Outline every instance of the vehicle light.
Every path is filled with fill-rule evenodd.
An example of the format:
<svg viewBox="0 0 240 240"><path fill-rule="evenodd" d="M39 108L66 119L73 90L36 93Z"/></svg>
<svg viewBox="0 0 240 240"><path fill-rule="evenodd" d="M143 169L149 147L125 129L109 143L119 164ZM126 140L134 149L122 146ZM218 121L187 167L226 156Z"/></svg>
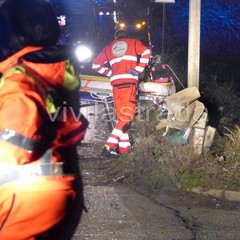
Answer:
<svg viewBox="0 0 240 240"><path fill-rule="evenodd" d="M139 29L143 26L139 23L137 25L136 23L136 28Z"/></svg>
<svg viewBox="0 0 240 240"><path fill-rule="evenodd" d="M125 28L126 24L122 22L123 23L119 23L119 27L121 28Z"/></svg>
<svg viewBox="0 0 240 240"><path fill-rule="evenodd" d="M79 46L78 45L75 51L75 53L79 61L82 62L87 60L91 58L92 54L92 52L90 48L86 46L82 45Z"/></svg>

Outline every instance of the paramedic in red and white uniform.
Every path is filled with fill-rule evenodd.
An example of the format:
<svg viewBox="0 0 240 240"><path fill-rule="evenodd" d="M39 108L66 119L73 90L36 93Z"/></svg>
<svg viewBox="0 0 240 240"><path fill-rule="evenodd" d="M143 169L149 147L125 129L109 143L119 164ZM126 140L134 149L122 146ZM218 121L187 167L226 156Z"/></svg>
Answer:
<svg viewBox="0 0 240 240"><path fill-rule="evenodd" d="M130 127L130 122L134 118L136 111L136 100L138 80L138 75L142 72L149 61L152 52L142 42L137 39L129 38L128 34L125 30L121 29L115 32L115 39L103 49L93 62L92 69L97 72L110 78L110 82L113 87L114 106L117 118L117 122L105 145L102 155L108 157L118 157L118 154L124 154L130 151L131 147L129 139L128 131ZM119 151L115 151L117 147Z"/></svg>

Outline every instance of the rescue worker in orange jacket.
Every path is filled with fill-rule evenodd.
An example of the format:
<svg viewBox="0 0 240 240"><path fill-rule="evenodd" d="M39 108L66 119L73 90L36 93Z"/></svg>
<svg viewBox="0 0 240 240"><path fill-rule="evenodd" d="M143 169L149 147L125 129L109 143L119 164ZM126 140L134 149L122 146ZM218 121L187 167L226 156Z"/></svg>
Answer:
<svg viewBox="0 0 240 240"><path fill-rule="evenodd" d="M110 82L113 87L114 107L117 118L117 122L103 149L102 155L108 157L119 157L118 153L123 154L128 153L131 149L131 144L129 140L128 130L129 130L131 121L132 121L136 113L136 100L138 81L138 75L142 72L149 61L151 54L150 49L137 39L129 38L128 34L125 30L121 29L115 32L115 40L113 41L103 49L93 62L92 69L110 78Z"/></svg>
<svg viewBox="0 0 240 240"><path fill-rule="evenodd" d="M82 181L78 165L78 157L76 148L85 135L88 122L79 112L79 79L70 60L71 51L66 47L56 45L60 35L58 23L51 4L46 0L5 0L0 7L0 71L2 75L0 81L0 240L32 240L36 239L49 240L69 240L73 235L84 209Z"/></svg>

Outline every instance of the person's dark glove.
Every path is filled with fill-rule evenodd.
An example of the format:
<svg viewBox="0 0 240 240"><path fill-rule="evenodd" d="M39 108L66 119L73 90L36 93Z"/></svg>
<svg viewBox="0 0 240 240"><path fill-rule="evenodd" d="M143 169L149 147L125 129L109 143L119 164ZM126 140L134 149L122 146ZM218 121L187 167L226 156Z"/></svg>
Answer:
<svg viewBox="0 0 240 240"><path fill-rule="evenodd" d="M128 71L130 71L128 72L134 76L138 76L140 74L135 70L130 68Z"/></svg>

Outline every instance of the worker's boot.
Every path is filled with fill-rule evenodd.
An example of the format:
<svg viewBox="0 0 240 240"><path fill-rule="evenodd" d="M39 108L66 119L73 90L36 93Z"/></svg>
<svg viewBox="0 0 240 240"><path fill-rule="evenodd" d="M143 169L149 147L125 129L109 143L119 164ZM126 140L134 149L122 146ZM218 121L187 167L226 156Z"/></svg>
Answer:
<svg viewBox="0 0 240 240"><path fill-rule="evenodd" d="M119 156L119 155L115 149L111 149L106 143L102 152L101 156L109 158L118 158Z"/></svg>

